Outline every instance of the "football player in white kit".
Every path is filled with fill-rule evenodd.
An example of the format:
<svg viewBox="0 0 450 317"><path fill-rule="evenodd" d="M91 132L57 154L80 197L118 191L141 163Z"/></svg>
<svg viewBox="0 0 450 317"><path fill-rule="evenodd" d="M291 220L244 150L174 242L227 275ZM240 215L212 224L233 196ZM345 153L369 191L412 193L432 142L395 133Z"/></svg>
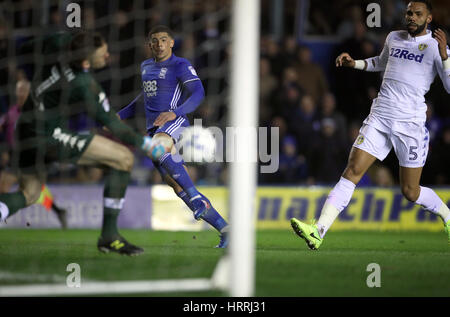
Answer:
<svg viewBox="0 0 450 317"><path fill-rule="evenodd" d="M425 124L427 106L424 96L438 73L447 92L450 92L450 53L444 31L438 29L432 34L427 25L432 21L431 4L425 0L419 0L408 3L405 16L407 30L388 33L381 55L363 60L355 60L347 53L340 54L336 60L336 67L349 67L372 72L385 71L378 97L373 100L370 113L364 121L350 153L347 165L339 181L329 194L316 224L306 224L294 218L291 219L291 224L296 234L306 241L308 247L316 251L322 243L325 234L338 215L349 203L356 185L364 174L376 159L383 161L393 147L399 161L400 169L400 182L402 194L410 201L423 206L424 209L440 216L444 223L444 227L450 241L450 210L431 188L420 186L421 173L427 157L429 137Z"/></svg>

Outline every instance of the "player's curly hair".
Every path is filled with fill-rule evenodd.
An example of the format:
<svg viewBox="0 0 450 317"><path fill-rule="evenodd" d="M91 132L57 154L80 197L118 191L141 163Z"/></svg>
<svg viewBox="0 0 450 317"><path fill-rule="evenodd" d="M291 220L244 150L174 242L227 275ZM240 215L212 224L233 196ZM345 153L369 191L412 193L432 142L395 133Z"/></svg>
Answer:
<svg viewBox="0 0 450 317"><path fill-rule="evenodd" d="M77 67L81 67L82 61L88 59L91 54L97 49L102 46L106 42L102 35L98 33L91 33L82 31L78 33L73 36L68 46L67 51L67 56L68 62L73 66Z"/></svg>
<svg viewBox="0 0 450 317"><path fill-rule="evenodd" d="M148 34L148 40L150 40L152 35L156 33L159 33L164 32L168 34L170 38L174 39L174 34L172 30L168 27L164 25L157 25L153 27L152 28Z"/></svg>

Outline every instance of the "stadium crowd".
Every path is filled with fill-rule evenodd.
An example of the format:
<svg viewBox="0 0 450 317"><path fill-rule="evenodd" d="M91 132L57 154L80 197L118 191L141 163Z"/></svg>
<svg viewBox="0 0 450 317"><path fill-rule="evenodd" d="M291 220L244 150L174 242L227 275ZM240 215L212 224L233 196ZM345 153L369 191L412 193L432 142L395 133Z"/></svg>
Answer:
<svg viewBox="0 0 450 317"><path fill-rule="evenodd" d="M286 36L278 40L264 27L271 1L262 1L262 32L260 40L260 92L259 122L262 127L278 127L280 134L279 170L272 174L259 174L259 184L330 184L335 182L346 165L347 156L364 118L368 115L372 99L376 97L383 74L361 72L334 68L334 57L344 51L359 59L377 55L381 50L388 31L402 28L404 1L383 1L380 28L367 28L365 7L370 1L311 1L304 36L295 38L292 26L285 29ZM151 55L144 38L152 25L167 24L176 32L175 54L189 59L197 70L205 88L206 98L202 105L192 114L190 118L201 118L204 125L225 128L227 124L228 80L230 0L198 1L102 1L79 1L83 9L82 28L99 32L107 38L111 54L109 66L95 74L110 98L112 107L117 111L133 100L141 88L139 64ZM2 144L12 144L9 135L16 119L33 70L32 64L37 54L26 55L21 60L20 45L33 38L65 29L65 12L62 4L52 0L45 15L34 8L31 0L0 1L0 135ZM450 98L437 79L427 96L428 111L426 124L430 132L430 151L423 175L424 182L439 185L450 184L450 172L446 167L450 153ZM364 185L393 186L398 172L398 164L392 152L385 161L374 166L360 182ZM223 184L227 182L226 163L214 163L205 165L190 165L190 175L199 184ZM49 182L100 182L103 176L100 170L93 168L76 168L67 165L66 171L49 175ZM143 157L135 163L132 179L137 184L162 183L149 160ZM319 61L309 39L317 36L332 43L331 59L326 63ZM450 30L450 9L445 0L434 0L434 18L446 31ZM74 118L73 125L79 131L96 128L82 117ZM296 1L285 1L286 22L293 23L292 12L289 8ZM8 165L8 147L4 145L1 158L2 170ZM145 122L143 115L130 123L144 132ZM43 27L43 16L48 17Z"/></svg>

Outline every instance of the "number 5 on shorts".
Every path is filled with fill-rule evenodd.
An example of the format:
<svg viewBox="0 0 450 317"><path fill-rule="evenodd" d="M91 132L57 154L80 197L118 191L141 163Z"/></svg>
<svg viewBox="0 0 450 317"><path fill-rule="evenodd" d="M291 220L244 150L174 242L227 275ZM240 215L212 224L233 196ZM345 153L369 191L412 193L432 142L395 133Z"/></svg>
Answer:
<svg viewBox="0 0 450 317"><path fill-rule="evenodd" d="M409 160L413 160L412 161L416 160L418 156L417 152L413 151L415 150L419 147L416 146L410 146L409 153L410 155Z"/></svg>

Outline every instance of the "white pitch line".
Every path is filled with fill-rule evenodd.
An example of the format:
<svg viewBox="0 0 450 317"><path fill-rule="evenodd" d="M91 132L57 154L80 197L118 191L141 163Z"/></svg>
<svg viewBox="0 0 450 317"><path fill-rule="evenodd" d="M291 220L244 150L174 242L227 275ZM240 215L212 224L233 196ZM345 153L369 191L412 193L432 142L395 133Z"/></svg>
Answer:
<svg viewBox="0 0 450 317"><path fill-rule="evenodd" d="M74 295L114 294L145 293L157 292L164 293L162 292L201 291L205 291L214 289L211 279L188 279L172 280L138 281L102 282L81 282L80 288L71 288L65 285L55 284L12 285L0 287L0 297L13 296L51 296Z"/></svg>
<svg viewBox="0 0 450 317"><path fill-rule="evenodd" d="M0 284L2 280L3 281L11 281L11 280L15 281L38 282L52 282L56 283L60 282L64 282L66 281L66 277L61 275L51 274L52 275L42 274L34 274L20 273L16 273L5 271L0 271Z"/></svg>

